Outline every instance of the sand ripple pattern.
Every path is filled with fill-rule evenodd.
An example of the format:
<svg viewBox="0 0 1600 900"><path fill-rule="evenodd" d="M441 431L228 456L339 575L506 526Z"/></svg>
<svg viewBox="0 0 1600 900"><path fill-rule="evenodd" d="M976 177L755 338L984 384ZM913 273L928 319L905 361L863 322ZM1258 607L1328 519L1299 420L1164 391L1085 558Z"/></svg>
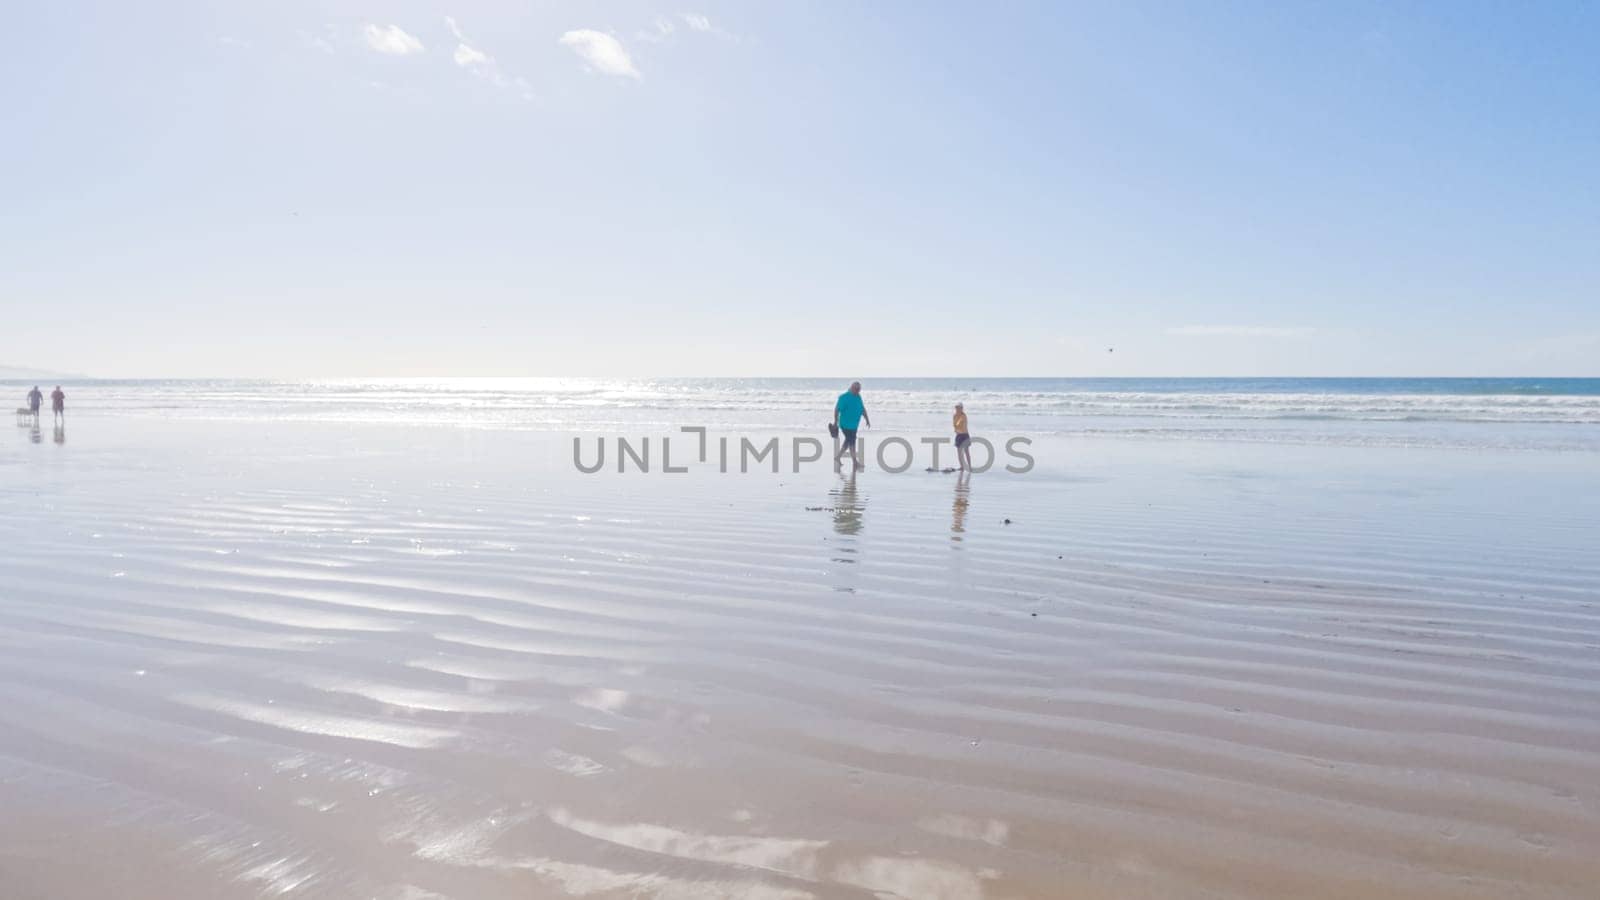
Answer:
<svg viewBox="0 0 1600 900"><path fill-rule="evenodd" d="M411 490L357 483L335 490L272 490L210 482L53 493L47 503L11 486L0 536L10 559L0 598L0 861L7 897L292 898L904 898L1584 898L1600 878L1600 559L1580 551L1588 519L1551 514L1538 546L1479 541L1469 554L1455 536L1485 525L1442 514L1437 528L1348 536L1366 523L1321 517L1274 529L1237 513L1177 506L1154 515L1115 494L994 482L963 493L934 478L861 484L744 484L724 497L701 485L673 497L605 487L574 498L443 481Z"/></svg>

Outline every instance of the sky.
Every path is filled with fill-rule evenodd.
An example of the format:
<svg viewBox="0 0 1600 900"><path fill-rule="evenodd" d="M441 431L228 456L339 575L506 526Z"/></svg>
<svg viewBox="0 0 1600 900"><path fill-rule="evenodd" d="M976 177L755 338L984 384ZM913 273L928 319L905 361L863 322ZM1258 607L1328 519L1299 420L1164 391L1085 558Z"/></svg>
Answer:
<svg viewBox="0 0 1600 900"><path fill-rule="evenodd" d="M1600 375L1600 3L1303 3L557 2L88 2L63 0L13 7L0 72L0 317L6 325L0 363L107 377L461 375L1221 376L1226 375Z"/></svg>

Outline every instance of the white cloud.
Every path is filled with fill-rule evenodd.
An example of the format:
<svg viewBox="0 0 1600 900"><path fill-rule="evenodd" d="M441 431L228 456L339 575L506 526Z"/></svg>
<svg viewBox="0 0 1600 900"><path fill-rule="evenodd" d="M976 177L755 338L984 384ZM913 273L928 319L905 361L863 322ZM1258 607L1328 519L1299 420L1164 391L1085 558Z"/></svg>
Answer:
<svg viewBox="0 0 1600 900"><path fill-rule="evenodd" d="M497 61L487 53L470 45L455 19L447 16L445 20L447 26L458 42L452 58L456 64L499 88L513 90L525 100L536 99L532 87L524 78L508 76L501 69Z"/></svg>
<svg viewBox="0 0 1600 900"><path fill-rule="evenodd" d="M713 24L708 17L702 14L684 12L678 14L679 19L692 31L709 34L722 38L738 42L739 36Z"/></svg>
<svg viewBox="0 0 1600 900"><path fill-rule="evenodd" d="M453 55L454 60L458 66L465 67L492 64L492 59L487 54L469 45L463 33L452 16L444 19L448 27L457 40L458 44Z"/></svg>
<svg viewBox="0 0 1600 900"><path fill-rule="evenodd" d="M1308 327L1261 326L1249 325L1188 325L1165 329L1168 335L1212 337L1216 336L1229 337L1262 337L1279 338L1304 337L1315 333L1317 329Z"/></svg>
<svg viewBox="0 0 1600 900"><path fill-rule="evenodd" d="M588 29L582 29L565 32L558 42L569 47L594 69L604 74L640 79L641 76L624 46L612 35Z"/></svg>
<svg viewBox="0 0 1600 900"><path fill-rule="evenodd" d="M369 47L378 52L393 55L406 55L423 52L425 48L417 38L395 25L383 27L370 23L364 26L363 35Z"/></svg>
<svg viewBox="0 0 1600 900"><path fill-rule="evenodd" d="M635 32L634 36L636 40L652 44L663 43L673 40L680 29L678 22L682 22L682 28L690 32L713 35L727 40L738 41L738 36L713 24L707 16L697 13L679 12L675 18L657 17L651 28Z"/></svg>
<svg viewBox="0 0 1600 900"><path fill-rule="evenodd" d="M459 43L452 56L457 65L463 67L469 67L477 65L486 65L492 63L492 59L486 54L464 43Z"/></svg>

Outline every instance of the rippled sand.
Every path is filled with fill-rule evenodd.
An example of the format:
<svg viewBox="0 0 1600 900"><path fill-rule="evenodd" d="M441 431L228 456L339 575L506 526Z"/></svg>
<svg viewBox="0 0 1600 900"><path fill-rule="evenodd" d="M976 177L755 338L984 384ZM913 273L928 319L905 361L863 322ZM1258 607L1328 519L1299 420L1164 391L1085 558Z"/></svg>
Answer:
<svg viewBox="0 0 1600 900"><path fill-rule="evenodd" d="M0 545L8 549L0 600L0 886L5 898L771 898L1589 898L1600 878L1600 576L1598 462L1586 454L1491 454L1082 442L1049 447L1033 477L860 474L581 476L569 470L562 441L535 434L86 420L60 445L11 441L0 454Z"/></svg>

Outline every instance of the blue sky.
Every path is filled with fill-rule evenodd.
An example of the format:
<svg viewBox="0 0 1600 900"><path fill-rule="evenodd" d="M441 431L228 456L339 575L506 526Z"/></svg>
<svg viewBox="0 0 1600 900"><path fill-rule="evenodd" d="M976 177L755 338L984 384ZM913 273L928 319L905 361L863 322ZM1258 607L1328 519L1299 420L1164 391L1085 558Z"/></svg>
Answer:
<svg viewBox="0 0 1600 900"><path fill-rule="evenodd" d="M0 308L9 335L0 362L103 375L295 376L492 374L1255 375L1600 374L1600 5L1589 3L1005 3L279 2L247 4L187 2L33 4L11 11L12 44L0 61L0 163L8 185L0 229Z"/></svg>

